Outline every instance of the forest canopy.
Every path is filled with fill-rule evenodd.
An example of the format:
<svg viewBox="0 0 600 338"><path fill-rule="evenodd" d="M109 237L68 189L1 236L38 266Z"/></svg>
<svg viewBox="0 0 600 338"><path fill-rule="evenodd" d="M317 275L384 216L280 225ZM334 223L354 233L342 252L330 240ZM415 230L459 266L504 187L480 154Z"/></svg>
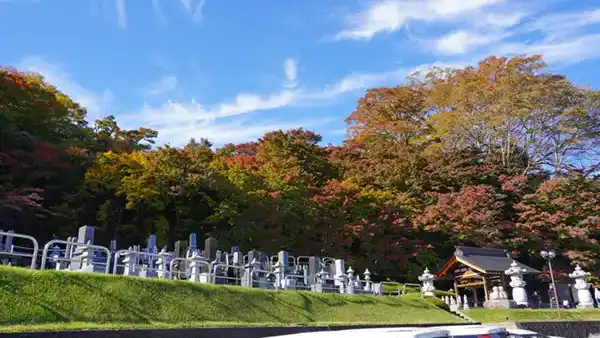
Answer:
<svg viewBox="0 0 600 338"><path fill-rule="evenodd" d="M368 89L347 118L348 136L342 145L322 145L320 135L305 129L272 131L253 142L215 147L200 135L181 148L153 145L159 132L142 127L130 131L120 128L114 116L86 122L86 109L38 75L0 67L0 229L27 233L41 240L72 235L81 224L96 226L99 244L115 238L121 247L142 243L151 232L157 235L158 244L171 247L176 240L185 239L190 232L218 238L222 246L238 245L244 250L256 249L273 252L284 249L298 255L323 255L346 258L358 269L370 268L379 278L414 279L424 266L436 269L451 254L455 245L510 248L525 263L540 266L539 251L549 247L558 251L557 270L575 262L598 272L600 265L600 92L575 85L564 76L550 71L540 56L517 56L512 58L489 57L472 67L460 69L431 69L422 74L413 74L402 85Z"/></svg>

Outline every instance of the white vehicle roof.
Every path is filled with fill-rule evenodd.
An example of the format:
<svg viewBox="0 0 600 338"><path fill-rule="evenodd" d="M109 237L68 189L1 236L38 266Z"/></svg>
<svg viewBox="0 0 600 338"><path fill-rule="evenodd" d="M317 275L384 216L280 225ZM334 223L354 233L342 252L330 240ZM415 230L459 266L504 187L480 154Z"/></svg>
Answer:
<svg viewBox="0 0 600 338"><path fill-rule="evenodd" d="M464 326L442 326L426 328L412 327L394 327L384 328L362 329L354 329L334 331L327 331L311 332L270 337L273 338L347 338L364 337L375 338L381 337L385 338L389 337L410 338L433 338L457 336L467 336L504 333L508 331L502 327L488 327L480 325L466 325Z"/></svg>

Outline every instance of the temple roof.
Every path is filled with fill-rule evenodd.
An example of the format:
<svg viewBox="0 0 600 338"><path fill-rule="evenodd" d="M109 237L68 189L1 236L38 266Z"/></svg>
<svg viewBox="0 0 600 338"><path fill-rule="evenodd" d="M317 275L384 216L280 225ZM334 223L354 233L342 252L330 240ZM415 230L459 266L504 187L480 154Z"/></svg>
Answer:
<svg viewBox="0 0 600 338"><path fill-rule="evenodd" d="M461 263L480 273L502 273L509 268L514 259L511 258L509 251L505 249L487 248L478 248L457 246L454 255L438 273L436 278L440 278L447 274L454 265ZM539 274L539 271L521 263L517 262L520 267L526 270L525 274Z"/></svg>

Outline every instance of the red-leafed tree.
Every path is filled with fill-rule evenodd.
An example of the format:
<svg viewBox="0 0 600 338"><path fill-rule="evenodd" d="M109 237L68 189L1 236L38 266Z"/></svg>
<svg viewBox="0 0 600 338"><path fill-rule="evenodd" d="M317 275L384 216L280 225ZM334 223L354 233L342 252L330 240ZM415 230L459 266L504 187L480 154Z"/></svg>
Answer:
<svg viewBox="0 0 600 338"><path fill-rule="evenodd" d="M519 219L518 226L521 232L528 233L526 245L528 249L539 251L545 249L555 249L562 257L562 264L569 262L575 262L590 268L597 268L599 263L600 248L598 244L600 237L600 181L575 174L570 176L553 178L543 183L535 193L525 195L520 203L516 207L519 213Z"/></svg>
<svg viewBox="0 0 600 338"><path fill-rule="evenodd" d="M428 231L450 234L456 244L460 243L484 247L495 246L504 246L507 232L512 228L512 222L504 219L503 212L505 205L498 193L493 187L484 185L477 186L465 186L457 193L436 194L437 202L425 208L423 212L414 219L416 225L421 226Z"/></svg>

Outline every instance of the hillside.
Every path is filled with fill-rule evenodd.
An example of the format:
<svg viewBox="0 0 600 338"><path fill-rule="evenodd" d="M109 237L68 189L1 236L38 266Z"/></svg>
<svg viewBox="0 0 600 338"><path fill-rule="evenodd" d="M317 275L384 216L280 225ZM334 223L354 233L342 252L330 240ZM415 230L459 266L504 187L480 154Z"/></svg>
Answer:
<svg viewBox="0 0 600 338"><path fill-rule="evenodd" d="M18 268L0 267L0 309L0 326L6 326L3 330L11 330L11 325L28 325L21 330L45 324L58 324L59 328L80 327L142 327L147 326L170 327L180 326L287 325L314 325L322 323L337 324L392 323L396 324L419 323L458 323L458 318L428 302L413 296L389 297L382 296L323 294L287 291L280 292L224 286L207 285L188 282L50 271L34 271Z"/></svg>

